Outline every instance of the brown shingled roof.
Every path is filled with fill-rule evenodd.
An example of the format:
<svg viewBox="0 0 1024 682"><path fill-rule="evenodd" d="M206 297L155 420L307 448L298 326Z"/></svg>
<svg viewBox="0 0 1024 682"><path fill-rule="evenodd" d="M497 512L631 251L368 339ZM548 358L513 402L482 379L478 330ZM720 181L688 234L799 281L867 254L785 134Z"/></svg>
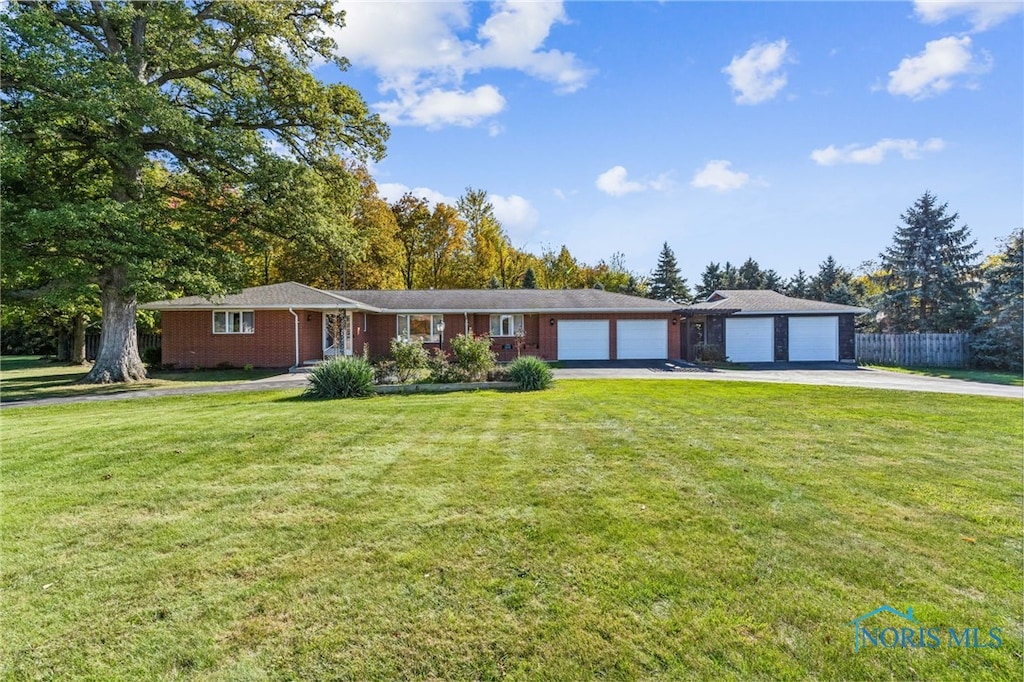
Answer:
<svg viewBox="0 0 1024 682"><path fill-rule="evenodd" d="M704 302L693 304L686 307L685 312L692 314L722 314L734 309L736 315L755 314L827 314L850 313L861 314L871 312L867 308L789 297L771 290L717 290Z"/></svg>
<svg viewBox="0 0 1024 682"><path fill-rule="evenodd" d="M158 310L228 308L281 309L292 307L307 309L312 308L368 308L355 301L311 287L293 282L280 283L244 289L240 292L211 298L199 296L190 296L144 304L141 308Z"/></svg>
<svg viewBox="0 0 1024 682"><path fill-rule="evenodd" d="M547 313L564 312L641 312L672 313L679 309L678 304L593 289L547 290L543 289L379 290L324 291L292 282L243 289L240 293L211 298L194 296L144 304L141 308L163 310L226 308L285 309L290 307L308 309L354 308L376 312L429 312L433 313L454 312L511 312L516 313L539 312Z"/></svg>
<svg viewBox="0 0 1024 682"><path fill-rule="evenodd" d="M547 312L570 312L583 310L593 312L629 312L644 311L671 313L678 309L678 304L671 303L594 289L573 289L559 290L537 289L437 289L433 290L356 290L334 291L330 293L360 301L375 308L392 312Z"/></svg>

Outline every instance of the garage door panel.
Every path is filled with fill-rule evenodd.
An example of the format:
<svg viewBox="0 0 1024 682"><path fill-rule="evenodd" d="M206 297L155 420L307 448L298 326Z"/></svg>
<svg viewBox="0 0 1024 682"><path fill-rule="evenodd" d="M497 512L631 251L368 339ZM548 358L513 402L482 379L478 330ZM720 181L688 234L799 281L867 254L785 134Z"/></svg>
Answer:
<svg viewBox="0 0 1024 682"><path fill-rule="evenodd" d="M667 320L617 320L617 359L668 359L668 333Z"/></svg>
<svg viewBox="0 0 1024 682"><path fill-rule="evenodd" d="M789 360L794 362L805 361L838 361L838 316L816 316L814 317L790 317L789 322Z"/></svg>
<svg viewBox="0 0 1024 682"><path fill-rule="evenodd" d="M731 362L774 362L774 319L769 317L761 318L726 318L726 355Z"/></svg>
<svg viewBox="0 0 1024 682"><path fill-rule="evenodd" d="M557 352L559 360L606 360L610 359L609 328L609 320L558 320L557 325Z"/></svg>

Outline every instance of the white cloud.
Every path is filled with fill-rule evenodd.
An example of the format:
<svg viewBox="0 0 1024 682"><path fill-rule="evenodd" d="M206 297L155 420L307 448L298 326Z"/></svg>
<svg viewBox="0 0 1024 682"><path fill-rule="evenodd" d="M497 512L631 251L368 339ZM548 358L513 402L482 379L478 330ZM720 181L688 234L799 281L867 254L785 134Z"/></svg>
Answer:
<svg viewBox="0 0 1024 682"><path fill-rule="evenodd" d="M917 100L940 94L954 86L954 79L961 76L984 73L990 70L992 66L991 58L986 54L982 60L978 60L971 52L971 38L967 36L958 38L951 36L926 43L924 51L915 57L907 57L902 60L896 70L889 73L888 92L894 95L904 95Z"/></svg>
<svg viewBox="0 0 1024 682"><path fill-rule="evenodd" d="M622 196L631 193L642 191L645 189L643 183L627 180L628 174L626 168L620 165L611 168L598 176L595 183L598 189L607 194L614 196Z"/></svg>
<svg viewBox="0 0 1024 682"><path fill-rule="evenodd" d="M341 2L337 5L346 11L346 28L334 34L339 52L357 66L372 68L380 78L379 91L394 98L374 105L390 123L438 128L447 125L476 125L503 111L507 102L494 85L486 84L468 93L462 87L465 76L496 68L517 70L553 85L558 93L570 93L584 87L593 72L582 64L574 54L544 47L553 25L569 23L561 2L529 3L495 2L488 18L477 28L475 39L461 37L473 29L469 2L389 3L385 2ZM500 128L488 126L491 136L500 132Z"/></svg>
<svg viewBox="0 0 1024 682"><path fill-rule="evenodd" d="M652 180L637 181L628 179L628 173L625 167L619 165L611 168L598 176L595 182L596 187L603 192L612 196L623 196L631 193L652 190L659 192L666 192L672 189L675 185L670 173L662 173ZM556 196L564 200L566 195L559 190L555 190Z"/></svg>
<svg viewBox="0 0 1024 682"><path fill-rule="evenodd" d="M735 102L739 104L756 104L773 99L787 83L786 73L781 70L784 64L793 60L787 55L788 42L785 38L771 43L760 43L753 45L743 56L735 56L727 67L721 70L729 76L729 85L736 91Z"/></svg>
<svg viewBox="0 0 1024 682"><path fill-rule="evenodd" d="M730 170L731 162L724 160L712 160L707 163L704 168L697 170L690 184L695 188L712 189L722 192L738 189L747 185L750 181L750 176L746 173Z"/></svg>
<svg viewBox="0 0 1024 682"><path fill-rule="evenodd" d="M378 183L377 188L380 196L389 203L394 203L407 193L411 193L412 195L423 199L433 206L439 203L443 203L454 206L458 199L447 196L442 192L426 187L420 187L412 188L400 183Z"/></svg>
<svg viewBox="0 0 1024 682"><path fill-rule="evenodd" d="M539 221L539 212L529 201L521 196L513 194L507 197L489 193L487 197L493 206L495 215L505 228L513 233L528 231L536 227Z"/></svg>
<svg viewBox="0 0 1024 682"><path fill-rule="evenodd" d="M381 103L378 107L382 118L389 123L399 125L403 124L421 126L430 129L436 129L449 125L470 127L502 111L505 107L506 101L497 89L490 85L483 85L472 91L432 89L422 93L411 91L405 93L396 101ZM497 133L491 129L492 135Z"/></svg>
<svg viewBox="0 0 1024 682"><path fill-rule="evenodd" d="M940 138L931 138L922 143L912 139L898 139L886 138L868 147L860 147L856 145L848 145L840 149L832 145L825 148L813 150L810 156L818 165L827 166L842 164L878 164L882 162L890 151L897 153L905 159L915 159L920 157L922 153L932 153L940 151L945 148L945 142Z"/></svg>
<svg viewBox="0 0 1024 682"><path fill-rule="evenodd" d="M993 0L915 0L915 12L921 21L930 24L938 24L956 16L965 16L976 33L993 27L1020 12L1024 9L1024 2L1001 2Z"/></svg>
<svg viewBox="0 0 1024 682"><path fill-rule="evenodd" d="M542 80L555 84L557 92L566 93L575 92L584 86L592 72L581 65L574 55L556 50L541 50L548 37L552 26L557 23L564 24L569 23L561 2L499 2L494 4L492 14L477 32L483 45L469 56L468 63L478 69L498 67L523 71Z"/></svg>

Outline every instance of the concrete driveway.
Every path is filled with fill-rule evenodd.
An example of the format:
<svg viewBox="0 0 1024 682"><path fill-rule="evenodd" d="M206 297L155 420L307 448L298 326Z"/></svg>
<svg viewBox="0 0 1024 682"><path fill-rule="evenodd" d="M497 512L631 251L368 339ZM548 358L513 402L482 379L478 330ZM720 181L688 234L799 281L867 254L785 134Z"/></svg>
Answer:
<svg viewBox="0 0 1024 682"><path fill-rule="evenodd" d="M842 386L880 389L990 396L1024 399L1024 387L999 385L906 374L837 363L790 363L749 365L744 369L709 370L684 363L665 361L577 361L563 363L562 367L553 371L556 379L608 378L746 381L796 384Z"/></svg>

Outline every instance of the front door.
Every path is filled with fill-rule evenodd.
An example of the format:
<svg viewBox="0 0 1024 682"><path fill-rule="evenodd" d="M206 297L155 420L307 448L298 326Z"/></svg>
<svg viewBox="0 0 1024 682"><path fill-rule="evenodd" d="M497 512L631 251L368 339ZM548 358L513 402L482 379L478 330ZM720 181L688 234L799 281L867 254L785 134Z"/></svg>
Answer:
<svg viewBox="0 0 1024 682"><path fill-rule="evenodd" d="M323 318L323 354L325 358L329 358L341 355L351 355L351 318L349 313L344 312L324 313Z"/></svg>

